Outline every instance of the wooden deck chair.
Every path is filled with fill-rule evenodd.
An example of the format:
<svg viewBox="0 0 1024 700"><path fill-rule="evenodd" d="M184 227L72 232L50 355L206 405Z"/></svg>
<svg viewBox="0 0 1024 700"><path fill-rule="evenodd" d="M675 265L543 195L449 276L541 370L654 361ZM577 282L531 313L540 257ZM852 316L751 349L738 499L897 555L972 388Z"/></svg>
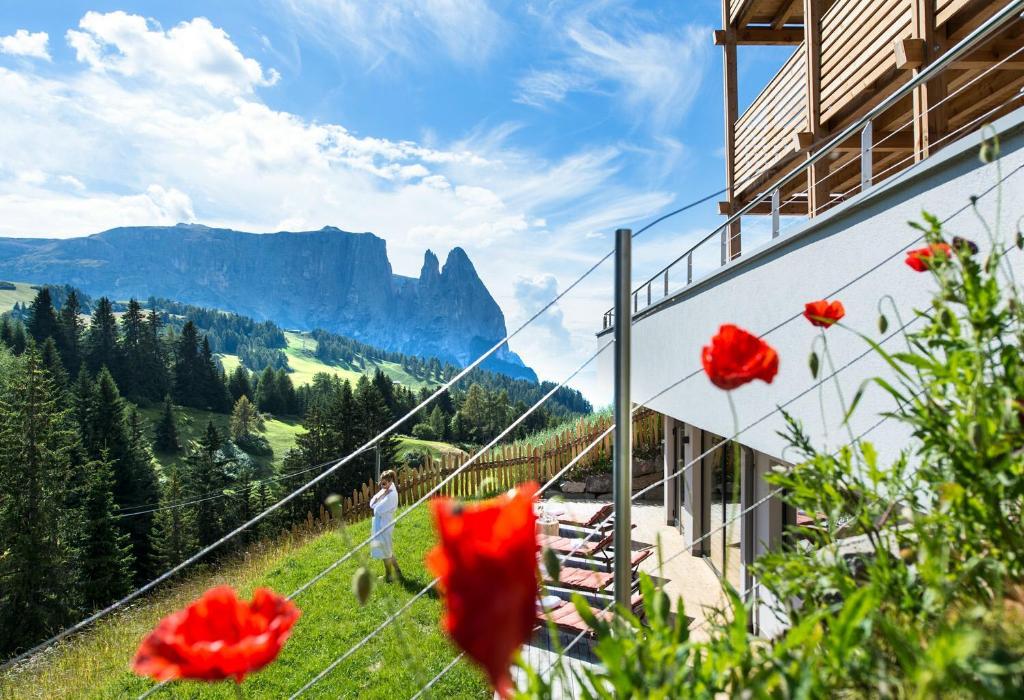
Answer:
<svg viewBox="0 0 1024 700"><path fill-rule="evenodd" d="M598 593L604 590L612 583L613 575L610 571L600 571L569 566L561 566L559 573L559 578L557 582L549 580L548 583L584 592ZM637 577L639 564L653 554L653 547L633 552L630 564L635 583Z"/></svg>
<svg viewBox="0 0 1024 700"><path fill-rule="evenodd" d="M588 518L581 515L578 511L574 513L572 510L568 510L563 516L559 518L559 523L563 525L584 529L592 529L597 527L602 524L604 520L610 516L614 510L614 504L609 503L603 506L596 511ZM611 524L611 519L607 524Z"/></svg>
<svg viewBox="0 0 1024 700"><path fill-rule="evenodd" d="M556 628L574 634L584 633L593 638L594 632L583 620L576 610L575 605L568 601L561 601L561 603L553 608L546 611L538 610L536 620L539 627L546 627L549 618ZM609 620L614 616L611 610L605 611L598 609L594 609L595 616L599 619ZM642 597L638 594L633 594L631 601L631 608L635 613L642 605Z"/></svg>
<svg viewBox="0 0 1024 700"><path fill-rule="evenodd" d="M615 533L609 533L597 540L592 538L588 541L581 538L571 538L547 535L538 535L537 541L540 547L550 549L559 554L567 555L571 553L575 556L584 557L595 555L606 549L613 543Z"/></svg>

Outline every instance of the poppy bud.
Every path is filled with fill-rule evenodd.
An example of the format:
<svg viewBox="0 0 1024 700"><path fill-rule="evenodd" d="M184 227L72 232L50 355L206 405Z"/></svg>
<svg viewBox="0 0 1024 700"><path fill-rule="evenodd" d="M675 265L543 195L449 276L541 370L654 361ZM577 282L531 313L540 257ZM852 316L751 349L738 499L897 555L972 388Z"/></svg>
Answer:
<svg viewBox="0 0 1024 700"><path fill-rule="evenodd" d="M336 494L330 494L325 500L325 504L329 510L333 518L339 520L342 518L342 500L340 496Z"/></svg>
<svg viewBox="0 0 1024 700"><path fill-rule="evenodd" d="M1020 249L1024 249L1024 232L1018 229L1016 236L1016 246Z"/></svg>
<svg viewBox="0 0 1024 700"><path fill-rule="evenodd" d="M997 142L987 140L982 143L979 155L982 163L990 163L998 157L999 153L999 147Z"/></svg>
<svg viewBox="0 0 1024 700"><path fill-rule="evenodd" d="M952 239L952 247L957 250L962 252L966 249L972 255L978 254L978 246L972 241L955 235Z"/></svg>
<svg viewBox="0 0 1024 700"><path fill-rule="evenodd" d="M543 560L545 571L550 581L556 582L560 580L560 576L561 562L554 550L547 548L543 552Z"/></svg>
<svg viewBox="0 0 1024 700"><path fill-rule="evenodd" d="M812 351L809 358L809 365L812 376L812 378L817 378L819 369L819 360L818 356L816 352Z"/></svg>
<svg viewBox="0 0 1024 700"><path fill-rule="evenodd" d="M354 573L352 581L352 587L353 593L361 605L365 605L370 595L372 587L372 578L370 573L366 567L359 567Z"/></svg>
<svg viewBox="0 0 1024 700"><path fill-rule="evenodd" d="M884 314L880 314L878 321L878 326L880 334L886 334L888 327L888 322L887 318Z"/></svg>

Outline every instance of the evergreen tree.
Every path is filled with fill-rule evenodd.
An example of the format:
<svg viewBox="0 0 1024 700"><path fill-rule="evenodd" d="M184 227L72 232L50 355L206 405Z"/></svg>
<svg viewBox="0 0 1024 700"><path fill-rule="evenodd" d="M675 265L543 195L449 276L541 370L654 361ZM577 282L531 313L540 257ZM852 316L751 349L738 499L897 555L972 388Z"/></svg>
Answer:
<svg viewBox="0 0 1024 700"><path fill-rule="evenodd" d="M37 293L29 309L27 323L27 329L29 333L40 346L48 338L59 338L59 328L56 313L53 307L50 291L47 287L42 287Z"/></svg>
<svg viewBox="0 0 1024 700"><path fill-rule="evenodd" d="M112 466L108 460L101 459L89 463L84 508L85 529L81 551L82 581L81 595L87 610L93 610L106 605L130 592L133 572L130 539L119 527L116 519L117 509L113 494L114 479Z"/></svg>
<svg viewBox="0 0 1024 700"><path fill-rule="evenodd" d="M36 350L28 350L21 366L10 365L5 373L0 403L0 520L0 653L7 654L25 647L67 623L78 610L79 600L75 586L81 576L74 544L81 542L80 519L67 508L67 494L78 448L78 439L67 408L63 406Z"/></svg>
<svg viewBox="0 0 1024 700"><path fill-rule="evenodd" d="M265 424L264 419L247 397L243 395L236 401L230 420L230 435L232 440L240 444L247 444L256 433L265 430Z"/></svg>
<svg viewBox="0 0 1024 700"><path fill-rule="evenodd" d="M277 378L274 370L269 366L264 369L260 377L256 392L257 398L257 406L259 411L272 414L283 413L280 407L281 402Z"/></svg>
<svg viewBox="0 0 1024 700"><path fill-rule="evenodd" d="M279 406L278 407L279 412L283 414L294 415L297 411L297 400L294 386L286 370L282 369L277 370L275 379L276 381Z"/></svg>
<svg viewBox="0 0 1024 700"><path fill-rule="evenodd" d="M12 323L9 314L2 314L0 317L0 344L9 349L13 348L13 332Z"/></svg>
<svg viewBox="0 0 1024 700"><path fill-rule="evenodd" d="M14 322L12 325L12 333L11 346L12 350L15 355L20 355L25 352L28 342L24 326L21 322Z"/></svg>
<svg viewBox="0 0 1024 700"><path fill-rule="evenodd" d="M42 344L40 352L40 357L43 365L54 382L57 389L61 392L67 387L68 377L54 338L49 336Z"/></svg>
<svg viewBox="0 0 1024 700"><path fill-rule="evenodd" d="M195 533L195 508L191 505L180 505L187 500L186 484L179 467L172 463L167 472L167 479L154 523L154 539L155 560L159 569L166 570L179 564L197 551L198 546Z"/></svg>
<svg viewBox="0 0 1024 700"><path fill-rule="evenodd" d="M72 289L60 310L58 344L66 369L71 376L76 376L82 362L82 339L84 331L84 325L80 317L81 309L77 293Z"/></svg>
<svg viewBox="0 0 1024 700"><path fill-rule="evenodd" d="M165 453L176 453L180 451L181 447L179 439L170 395L166 395L164 399L163 408L160 419L155 428L155 439L154 446L157 451Z"/></svg>
<svg viewBox="0 0 1024 700"><path fill-rule="evenodd" d="M171 383L168 375L167 356L161 334L162 320L155 310L150 310L144 322L139 352L140 356L139 363L142 375L140 379L139 394L150 401L160 401L171 389Z"/></svg>
<svg viewBox="0 0 1024 700"><path fill-rule="evenodd" d="M205 407L218 412L229 412L233 405L226 387L226 382L221 367L212 352L208 337L203 337L201 344L200 361L201 392L205 403Z"/></svg>
<svg viewBox="0 0 1024 700"><path fill-rule="evenodd" d="M143 507L156 502L160 495L157 477L154 467L154 460L149 443L146 437L146 428L138 411L133 405L126 418L127 452L130 486L127 503L124 507L139 510L149 510ZM151 537L154 517L154 513L143 513L123 520L130 538L131 548L136 570L136 581L141 583L149 580L157 573Z"/></svg>
<svg viewBox="0 0 1024 700"><path fill-rule="evenodd" d="M204 498L209 495L223 492L229 485L227 470L230 463L221 455L222 439L212 422L208 422L205 434L202 439L192 445L187 458L186 497L193 499ZM198 501L195 505L195 525L198 544L203 547L210 545L223 535L226 510L225 498L216 498Z"/></svg>
<svg viewBox="0 0 1024 700"><path fill-rule="evenodd" d="M98 302L87 331L85 341L85 361L91 372L95 373L105 367L116 373L120 366L117 322L113 312L111 302L103 296Z"/></svg>
<svg viewBox="0 0 1024 700"><path fill-rule="evenodd" d="M175 347L174 374L174 386L173 397L178 405L206 408L209 395L206 384L208 368L205 366L200 344L199 334L194 323L188 320L183 327Z"/></svg>
<svg viewBox="0 0 1024 700"><path fill-rule="evenodd" d="M228 389L233 403L237 404L237 401L243 396L247 397L250 401L254 401L254 395L248 369L244 366L240 364L232 371L228 381Z"/></svg>
<svg viewBox="0 0 1024 700"><path fill-rule="evenodd" d="M137 401L141 398L145 398L144 375L146 370L144 352L144 345L146 332L145 321L141 306L135 299L131 299L121 321L120 352L122 363L117 378L119 387L123 395Z"/></svg>

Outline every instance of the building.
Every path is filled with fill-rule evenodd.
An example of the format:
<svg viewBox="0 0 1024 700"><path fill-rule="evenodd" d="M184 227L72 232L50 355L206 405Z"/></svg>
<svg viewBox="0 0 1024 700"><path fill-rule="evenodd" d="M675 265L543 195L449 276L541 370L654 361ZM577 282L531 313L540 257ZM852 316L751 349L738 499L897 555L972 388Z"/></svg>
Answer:
<svg viewBox="0 0 1024 700"><path fill-rule="evenodd" d="M933 290L904 267L905 250L920 246L920 234L906 225L928 210L955 232L986 246L987 233L972 208L993 222L1001 198L1003 231L1024 215L1024 1L960 0L722 0L723 29L713 33L724 54L727 198L718 205L725 223L633 291L632 401L663 414L665 423L666 522L679 528L686 545L747 596L758 600L762 594L746 566L763 552L780 544L784 525L812 515L788 511L762 478L771 468L790 464L779 406L799 418L819 449L833 449L851 440L840 422L846 405L868 378L887 374L887 368L862 339L840 327L826 335L835 374L824 360L819 384L811 376L806 359L821 333L800 316L806 301L840 298L847 309L847 326L885 344L900 343L902 323L914 324L914 309L926 306ZM734 391L738 428L726 398L700 371L700 348L728 321L765 337L781 354L780 372L771 385L756 383ZM747 110L737 113L737 53L750 44L792 44L793 53ZM889 458L907 444L908 433L897 422L878 419L891 405L883 392L867 390L849 424L854 438L864 435ZM982 163L977 155L983 135L998 135L1002 154L998 163ZM756 630L769 635L781 623L757 605ZM738 443L742 481L734 491L728 461ZM607 313L599 337L612 333L615 317ZM891 328L880 334L877 320L884 311ZM611 382L612 364L608 356L600 372Z"/></svg>

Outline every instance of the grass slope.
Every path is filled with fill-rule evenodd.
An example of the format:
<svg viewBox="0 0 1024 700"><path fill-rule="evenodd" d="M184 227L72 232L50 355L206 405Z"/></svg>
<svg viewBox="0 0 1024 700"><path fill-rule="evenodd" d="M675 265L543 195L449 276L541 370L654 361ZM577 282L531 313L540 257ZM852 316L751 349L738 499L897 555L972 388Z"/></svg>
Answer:
<svg viewBox="0 0 1024 700"><path fill-rule="evenodd" d="M319 536L293 537L250 550L246 555L167 586L121 613L114 615L0 679L0 697L13 699L58 698L135 698L153 684L130 673L127 666L140 640L163 616L187 603L211 585L230 584L247 597L256 586L268 586L281 593L290 593L349 549L340 532L332 531ZM303 613L278 661L247 679L242 688L246 698L286 698L357 642L432 580L421 562L434 537L425 509L420 509L397 525L395 539L396 553L408 578L404 584L376 583L368 604L361 608L353 598L349 583L358 563L351 559L296 600ZM441 604L435 595L427 595L415 602L397 621L343 663L303 697L314 698L361 698L394 700L411 697L419 687L442 670L456 654L439 629ZM484 679L474 668L461 661L433 690L433 698L491 698ZM205 684L181 682L154 693L152 698L235 698L229 684ZM348 528L350 539L360 541L369 534L369 520ZM370 563L375 574L381 565Z"/></svg>
<svg viewBox="0 0 1024 700"><path fill-rule="evenodd" d="M443 455L448 454L466 454L463 450L448 443L436 441L422 440L407 436L398 436L399 445L395 457L395 462L404 462L405 457L409 452L416 451L422 453L427 453L433 458L439 458Z"/></svg>
<svg viewBox="0 0 1024 700"><path fill-rule="evenodd" d="M228 435L230 415L191 408L175 406L174 410L176 418L180 441L183 447L190 441L199 439L204 435L208 421L212 421L217 430L223 435ZM254 461L265 467L280 464L288 450L294 446L296 437L302 430L301 422L295 419L267 418L265 434L273 450L273 457L260 456L254 457ZM139 409L141 414L149 424L149 438L154 439L153 428L159 420L162 410L161 405ZM173 462L183 459L184 451L178 454L155 453L157 459L164 468Z"/></svg>
<svg viewBox="0 0 1024 700"><path fill-rule="evenodd" d="M393 380L409 388L418 389L424 386L436 386L436 383L426 382L405 372L399 363L383 362L375 363L365 358L361 358L364 362L363 366L340 363L324 363L315 356L317 342L308 334L286 330L285 334L288 345L285 351L292 371L291 377L295 386L311 383L314 375L319 372L334 374L355 384L362 374L372 374L379 368Z"/></svg>
<svg viewBox="0 0 1024 700"><path fill-rule="evenodd" d="M23 305L31 304L36 295L36 290L32 289L31 284L20 282L11 282L16 285L16 290L6 290L0 289L0 313L9 311L14 308L15 303L19 302Z"/></svg>

